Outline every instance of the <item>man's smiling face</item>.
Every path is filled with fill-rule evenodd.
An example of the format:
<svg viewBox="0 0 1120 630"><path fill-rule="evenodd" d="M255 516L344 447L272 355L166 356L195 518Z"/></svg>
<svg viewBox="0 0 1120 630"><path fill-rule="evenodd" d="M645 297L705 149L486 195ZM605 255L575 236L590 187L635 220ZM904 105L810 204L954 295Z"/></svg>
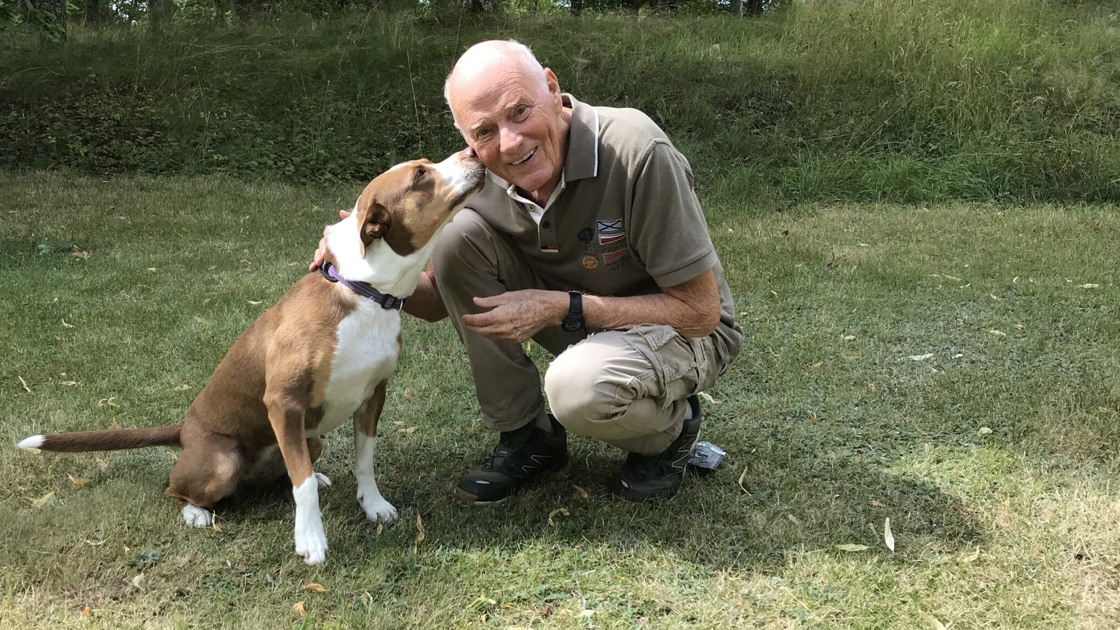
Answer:
<svg viewBox="0 0 1120 630"><path fill-rule="evenodd" d="M467 143L491 172L537 198L542 205L558 184L564 165L569 118L563 107L560 89L555 76L550 70L531 67L520 55L498 55L480 59L467 67L457 66L449 86L450 105L456 124Z"/></svg>

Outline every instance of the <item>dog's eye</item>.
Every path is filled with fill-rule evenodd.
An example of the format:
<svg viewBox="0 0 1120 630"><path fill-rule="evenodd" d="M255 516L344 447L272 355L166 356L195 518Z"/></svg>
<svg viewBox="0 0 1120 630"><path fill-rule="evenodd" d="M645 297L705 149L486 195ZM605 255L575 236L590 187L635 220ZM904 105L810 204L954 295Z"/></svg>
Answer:
<svg viewBox="0 0 1120 630"><path fill-rule="evenodd" d="M414 181L420 181L428 173L428 169L422 166L416 169L414 173Z"/></svg>

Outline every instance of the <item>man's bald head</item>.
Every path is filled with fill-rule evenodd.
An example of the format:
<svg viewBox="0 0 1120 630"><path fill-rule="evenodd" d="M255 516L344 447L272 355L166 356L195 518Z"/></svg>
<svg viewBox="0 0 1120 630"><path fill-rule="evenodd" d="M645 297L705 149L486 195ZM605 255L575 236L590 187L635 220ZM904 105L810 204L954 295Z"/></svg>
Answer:
<svg viewBox="0 0 1120 630"><path fill-rule="evenodd" d="M473 45L462 54L445 81L444 96L457 124L456 106L453 102L454 95L461 87L508 73L533 79L539 82L542 89L548 90L548 79L543 66L528 47L514 40L488 40Z"/></svg>

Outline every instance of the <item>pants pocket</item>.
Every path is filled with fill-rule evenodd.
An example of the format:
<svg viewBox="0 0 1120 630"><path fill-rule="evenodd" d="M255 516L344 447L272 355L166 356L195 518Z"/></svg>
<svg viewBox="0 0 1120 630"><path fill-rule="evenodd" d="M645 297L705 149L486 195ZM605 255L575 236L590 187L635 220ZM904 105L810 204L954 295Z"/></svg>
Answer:
<svg viewBox="0 0 1120 630"><path fill-rule="evenodd" d="M698 393L711 386L719 375L715 347L711 337L693 338L682 337L670 326L640 326L625 332L624 337L630 345L650 363L659 389L653 397L662 408L667 408L675 401Z"/></svg>

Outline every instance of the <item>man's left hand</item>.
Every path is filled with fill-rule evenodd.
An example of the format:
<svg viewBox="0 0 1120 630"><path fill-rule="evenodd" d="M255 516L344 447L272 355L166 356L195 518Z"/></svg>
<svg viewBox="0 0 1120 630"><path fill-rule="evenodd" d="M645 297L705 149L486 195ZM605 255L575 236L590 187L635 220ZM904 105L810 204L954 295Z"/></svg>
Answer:
<svg viewBox="0 0 1120 630"><path fill-rule="evenodd" d="M568 311L569 303L568 293L530 289L511 291L495 296L474 298L475 305L485 310L481 313L462 315L462 324L467 330L491 339L523 342L531 338L544 328L558 325Z"/></svg>

